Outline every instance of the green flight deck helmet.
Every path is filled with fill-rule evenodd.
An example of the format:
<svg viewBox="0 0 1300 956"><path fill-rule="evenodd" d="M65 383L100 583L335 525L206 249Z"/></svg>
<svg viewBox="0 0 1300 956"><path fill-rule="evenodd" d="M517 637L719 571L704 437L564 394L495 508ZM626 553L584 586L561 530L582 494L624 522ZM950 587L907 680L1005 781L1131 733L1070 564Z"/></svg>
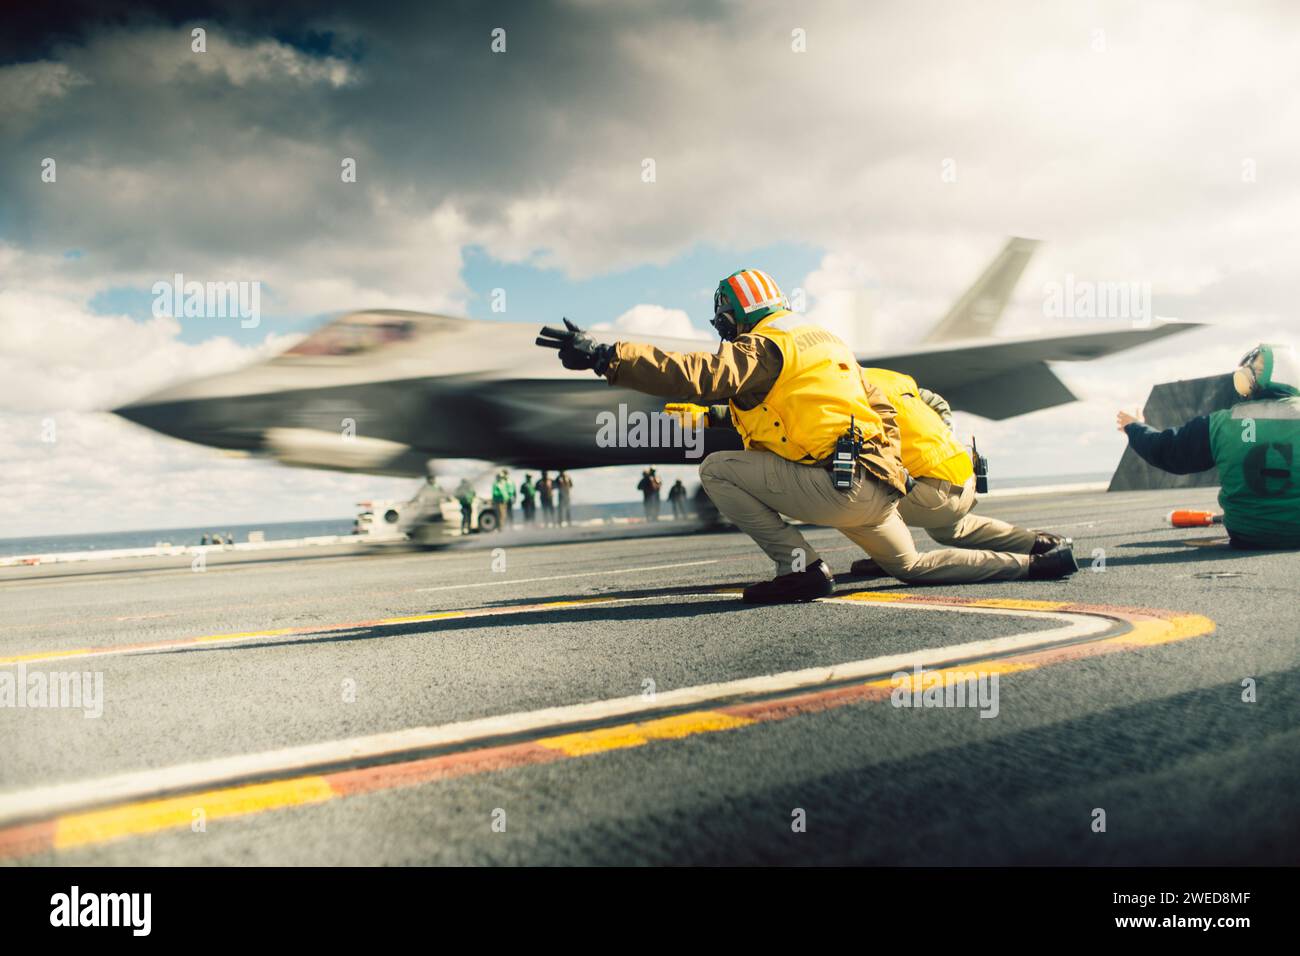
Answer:
<svg viewBox="0 0 1300 956"><path fill-rule="evenodd" d="M1300 395L1300 362L1293 347L1285 345L1264 343L1258 346L1242 358L1234 374L1234 385L1238 394L1245 398L1279 398Z"/></svg>
<svg viewBox="0 0 1300 956"><path fill-rule="evenodd" d="M761 320L776 311L789 308L788 302L775 281L766 273L757 269L742 269L721 280L715 293L714 307L715 313L711 323L723 340L732 341L738 335L751 329Z"/></svg>

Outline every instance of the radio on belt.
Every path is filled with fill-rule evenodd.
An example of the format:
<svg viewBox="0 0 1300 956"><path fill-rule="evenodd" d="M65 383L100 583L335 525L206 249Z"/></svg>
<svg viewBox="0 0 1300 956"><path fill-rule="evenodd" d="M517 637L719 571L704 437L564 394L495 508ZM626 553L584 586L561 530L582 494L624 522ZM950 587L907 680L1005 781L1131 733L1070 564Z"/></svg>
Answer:
<svg viewBox="0 0 1300 956"><path fill-rule="evenodd" d="M972 434L971 450L973 469L976 480L976 492L980 494L988 493L988 459L978 453L974 436Z"/></svg>
<svg viewBox="0 0 1300 956"><path fill-rule="evenodd" d="M833 486L840 491L847 492L852 490L855 470L858 457L861 450L863 437L861 432L856 428L855 419L851 416L849 430L837 440L832 461Z"/></svg>

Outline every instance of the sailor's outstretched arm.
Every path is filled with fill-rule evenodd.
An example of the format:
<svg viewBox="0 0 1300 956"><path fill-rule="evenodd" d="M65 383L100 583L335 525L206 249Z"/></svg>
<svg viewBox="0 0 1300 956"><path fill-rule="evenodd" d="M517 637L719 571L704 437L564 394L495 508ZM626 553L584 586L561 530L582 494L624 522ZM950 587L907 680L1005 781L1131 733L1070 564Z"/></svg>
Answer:
<svg viewBox="0 0 1300 956"><path fill-rule="evenodd" d="M665 351L650 345L621 342L615 344L613 357L604 375L610 383L661 397L689 400L702 405L716 404L735 399L744 407L746 397L758 401L771 390L781 372L782 360L779 348L767 340L756 336L741 336L733 342L722 342L717 353L701 352L682 353Z"/></svg>
<svg viewBox="0 0 1300 956"><path fill-rule="evenodd" d="M1128 438L1130 446L1142 459L1157 468L1175 474L1188 474L1206 470L1215 466L1210 441L1209 416L1201 416L1194 418L1179 428L1157 430L1124 412L1116 420Z"/></svg>

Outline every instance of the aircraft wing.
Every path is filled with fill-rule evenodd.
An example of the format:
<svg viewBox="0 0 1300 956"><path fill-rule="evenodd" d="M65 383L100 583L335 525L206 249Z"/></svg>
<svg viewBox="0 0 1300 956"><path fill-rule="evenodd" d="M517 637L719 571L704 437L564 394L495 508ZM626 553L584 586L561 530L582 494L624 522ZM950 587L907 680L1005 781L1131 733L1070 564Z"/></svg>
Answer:
<svg viewBox="0 0 1300 956"><path fill-rule="evenodd" d="M1104 330L1050 338L988 339L938 345L921 345L909 351L857 356L863 366L888 368L911 375L919 384L943 395L956 410L998 420L1066 403L1077 399L1046 363L1092 360L1200 327L1200 323L1156 321L1147 327Z"/></svg>

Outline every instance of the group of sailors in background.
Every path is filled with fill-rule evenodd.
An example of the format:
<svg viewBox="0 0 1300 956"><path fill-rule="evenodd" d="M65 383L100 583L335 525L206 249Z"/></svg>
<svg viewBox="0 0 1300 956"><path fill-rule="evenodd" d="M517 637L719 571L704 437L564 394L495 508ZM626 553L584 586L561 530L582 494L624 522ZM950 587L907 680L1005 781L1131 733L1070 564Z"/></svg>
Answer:
<svg viewBox="0 0 1300 956"><path fill-rule="evenodd" d="M514 526L516 500L520 507L522 525L528 527L555 527L571 525L571 491L573 483L566 471L560 470L553 479L545 469L536 481L531 473L526 473L523 482L517 489L507 469L501 469L495 477L490 492L491 507L496 517L496 530ZM642 493L646 521L658 521L660 512L662 483L653 467L643 471L636 489ZM478 496L469 480L463 478L455 493L461 512L461 532L467 534L474 528L474 510ZM687 518L686 488L679 478L668 490L667 498L671 506L674 520Z"/></svg>
<svg viewBox="0 0 1300 956"><path fill-rule="evenodd" d="M662 482L657 475L655 468L649 468L643 471L641 479L636 487L642 493L646 521L658 521L660 511ZM684 519L688 517L686 505L686 488L679 478L668 491L668 500L672 508L674 520Z"/></svg>
<svg viewBox="0 0 1300 956"><path fill-rule="evenodd" d="M564 470L560 470L553 480L545 469L535 481L531 473L527 473L521 486L517 489L507 470L503 468L495 477L491 490L491 505L497 517L497 530L514 525L514 511L516 499L520 502L523 525L528 526L556 527L571 525L571 498L572 480ZM469 533L473 524L473 511L477 495L469 481L465 479L458 486L456 496L461 509L462 533Z"/></svg>

